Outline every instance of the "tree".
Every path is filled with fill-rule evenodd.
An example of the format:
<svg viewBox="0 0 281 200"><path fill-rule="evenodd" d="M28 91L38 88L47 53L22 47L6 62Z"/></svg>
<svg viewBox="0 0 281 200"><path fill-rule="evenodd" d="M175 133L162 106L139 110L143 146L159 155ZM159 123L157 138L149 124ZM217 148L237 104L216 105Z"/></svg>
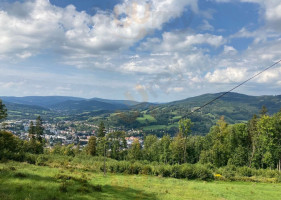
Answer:
<svg viewBox="0 0 281 200"><path fill-rule="evenodd" d="M157 142L158 140L156 136L154 135L149 135L145 137L144 144L144 158L149 161L158 161L159 159L158 160L159 155Z"/></svg>
<svg viewBox="0 0 281 200"><path fill-rule="evenodd" d="M171 155L173 163L177 163L179 164L183 163L184 159L183 161L184 153L184 141L185 141L182 134L180 133L175 137L174 136L173 140L170 145Z"/></svg>
<svg viewBox="0 0 281 200"><path fill-rule="evenodd" d="M268 108L267 110L266 106L263 105L260 111L261 116L263 116L267 114L268 112Z"/></svg>
<svg viewBox="0 0 281 200"><path fill-rule="evenodd" d="M42 120L40 116L38 116L36 120L35 131L36 139L42 143L42 137L44 133L44 129Z"/></svg>
<svg viewBox="0 0 281 200"><path fill-rule="evenodd" d="M1 98L0 100L0 121L6 119L7 115L7 110L5 105L3 104Z"/></svg>
<svg viewBox="0 0 281 200"><path fill-rule="evenodd" d="M190 132L190 128L191 130L192 123L190 119L181 119L179 122L179 132L183 135L184 139L184 150L183 148L184 154L183 153L184 159L184 163L186 163L186 156L187 158L186 151L187 146L186 144L188 135Z"/></svg>
<svg viewBox="0 0 281 200"><path fill-rule="evenodd" d="M33 121L31 121L29 125L29 131L28 129L29 136L30 138L34 138L35 140L35 127Z"/></svg>
<svg viewBox="0 0 281 200"><path fill-rule="evenodd" d="M254 160L254 156L255 156L258 143L258 130L257 125L258 119L257 115L254 115L250 121L248 123L248 130L250 142L251 153L249 157L249 167L252 167L252 163Z"/></svg>
<svg viewBox="0 0 281 200"><path fill-rule="evenodd" d="M140 160L142 158L141 145L138 139L135 139L133 142L131 147L128 152L128 158L131 160Z"/></svg>
<svg viewBox="0 0 281 200"><path fill-rule="evenodd" d="M90 138L87 146L86 149L87 154L90 155L95 156L96 154L96 138L95 136L91 136Z"/></svg>
<svg viewBox="0 0 281 200"><path fill-rule="evenodd" d="M100 138L105 136L106 132L105 128L104 123L105 122L101 121L98 129L97 137L99 137Z"/></svg>
<svg viewBox="0 0 281 200"><path fill-rule="evenodd" d="M125 132L123 131L116 131L111 133L110 132L107 136L109 149L110 149L110 157L114 159L119 160L124 159L125 155L124 156L125 149L127 146L127 144L125 138Z"/></svg>
<svg viewBox="0 0 281 200"><path fill-rule="evenodd" d="M6 120L7 114L7 110L4 104L3 105L1 98L0 100L0 122L4 120L5 118ZM3 125L2 126L3 128ZM4 126L5 128L5 125Z"/></svg>
<svg viewBox="0 0 281 200"><path fill-rule="evenodd" d="M169 160L171 155L171 151L169 147L170 147L171 139L169 135L166 135L162 137L162 138L159 142L160 144L159 145L160 161L166 163L168 163Z"/></svg>

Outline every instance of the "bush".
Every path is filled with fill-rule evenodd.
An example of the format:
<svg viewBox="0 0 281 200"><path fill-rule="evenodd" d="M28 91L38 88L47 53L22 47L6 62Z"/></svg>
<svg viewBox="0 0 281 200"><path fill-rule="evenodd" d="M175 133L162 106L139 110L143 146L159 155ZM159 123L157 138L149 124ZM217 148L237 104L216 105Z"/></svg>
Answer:
<svg viewBox="0 0 281 200"><path fill-rule="evenodd" d="M280 173L277 177L277 182L280 183L281 183L281 175Z"/></svg>
<svg viewBox="0 0 281 200"><path fill-rule="evenodd" d="M24 161L28 162L30 164L35 164L36 162L37 156L33 154L28 153L26 154L25 155Z"/></svg>
<svg viewBox="0 0 281 200"><path fill-rule="evenodd" d="M196 177L195 173L194 166L189 164L183 164L185 165L181 165L180 174L179 173L180 178L195 179Z"/></svg>
<svg viewBox="0 0 281 200"><path fill-rule="evenodd" d="M48 157L44 155L39 155L36 160L36 165L43 166L45 166L47 161L48 161Z"/></svg>
<svg viewBox="0 0 281 200"><path fill-rule="evenodd" d="M182 169L181 165L177 164L175 165L173 165L171 171L171 177L176 178L182 178L181 169Z"/></svg>
<svg viewBox="0 0 281 200"><path fill-rule="evenodd" d="M239 175L249 177L253 176L253 174L254 174L252 169L248 167L244 166L245 167L238 168L238 171Z"/></svg>
<svg viewBox="0 0 281 200"><path fill-rule="evenodd" d="M212 172L204 166L200 165L194 165L196 166L194 170L195 178L198 179L207 181L214 180L214 177Z"/></svg>

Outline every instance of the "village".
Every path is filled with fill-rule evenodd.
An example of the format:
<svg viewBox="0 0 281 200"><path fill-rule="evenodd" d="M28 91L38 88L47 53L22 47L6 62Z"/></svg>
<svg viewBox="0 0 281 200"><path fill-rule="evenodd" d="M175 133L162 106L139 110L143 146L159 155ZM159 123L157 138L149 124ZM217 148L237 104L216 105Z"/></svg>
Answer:
<svg viewBox="0 0 281 200"><path fill-rule="evenodd" d="M91 136L96 136L96 131L99 127L97 125L91 124L84 122L80 122L64 121L57 123L51 123L45 120L43 124L44 129L44 133L43 138L45 139L47 148L52 148L56 144L67 145L71 144L78 145L78 144L82 147L86 146ZM28 132L30 123L32 121L35 123L35 120L6 120L4 124L0 124L1 128L11 132L18 137L23 140L31 140ZM130 147L134 140L138 139L143 147L143 137L135 135L140 135L141 131L139 130L130 129L130 130L125 131L127 137L125 138L127 143L128 147ZM106 128L106 134L111 133L117 131L124 131L119 128Z"/></svg>

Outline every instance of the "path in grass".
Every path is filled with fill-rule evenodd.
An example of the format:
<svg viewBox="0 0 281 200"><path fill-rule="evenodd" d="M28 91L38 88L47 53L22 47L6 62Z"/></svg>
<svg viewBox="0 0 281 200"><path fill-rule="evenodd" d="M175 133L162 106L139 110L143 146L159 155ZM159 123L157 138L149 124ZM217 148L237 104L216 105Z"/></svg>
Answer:
<svg viewBox="0 0 281 200"><path fill-rule="evenodd" d="M50 200L71 199L80 200L101 199L105 200L114 199L128 200L137 199L166 200L197 199L219 200L228 199L230 200L235 199L259 200L270 199L275 200L280 199L281 193L281 184L276 184L240 182L213 182L193 181L181 180L170 178L165 178L149 176L131 175L121 175L109 174L105 177L100 173L94 173L85 171L35 166L23 163L11 162L6 163L0 163L0 200ZM102 191L99 191L100 184Z"/></svg>

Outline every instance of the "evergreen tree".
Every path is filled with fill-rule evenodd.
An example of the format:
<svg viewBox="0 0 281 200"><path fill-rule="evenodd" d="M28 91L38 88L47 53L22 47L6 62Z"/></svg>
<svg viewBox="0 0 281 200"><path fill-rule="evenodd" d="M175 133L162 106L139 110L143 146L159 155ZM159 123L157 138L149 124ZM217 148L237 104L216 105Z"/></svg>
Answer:
<svg viewBox="0 0 281 200"><path fill-rule="evenodd" d="M97 137L101 138L105 136L106 132L105 125L104 127L104 123L105 122L101 121L98 129Z"/></svg>
<svg viewBox="0 0 281 200"><path fill-rule="evenodd" d="M35 127L33 121L31 121L29 125L29 131L28 129L29 137L35 139Z"/></svg>
<svg viewBox="0 0 281 200"><path fill-rule="evenodd" d="M260 115L263 116L267 114L268 112L268 108L267 110L266 106L263 105L260 111Z"/></svg>
<svg viewBox="0 0 281 200"><path fill-rule="evenodd" d="M7 115L7 110L4 104L3 105L1 98L0 101L0 122L5 119L6 119Z"/></svg>
<svg viewBox="0 0 281 200"><path fill-rule="evenodd" d="M33 131L35 131L36 139L42 143L42 137L44 133L44 129L42 120L40 116L38 116L36 120L35 130Z"/></svg>
<svg viewBox="0 0 281 200"><path fill-rule="evenodd" d="M96 154L96 138L95 136L91 136L90 138L87 146L86 149L87 154L90 155L95 156Z"/></svg>

